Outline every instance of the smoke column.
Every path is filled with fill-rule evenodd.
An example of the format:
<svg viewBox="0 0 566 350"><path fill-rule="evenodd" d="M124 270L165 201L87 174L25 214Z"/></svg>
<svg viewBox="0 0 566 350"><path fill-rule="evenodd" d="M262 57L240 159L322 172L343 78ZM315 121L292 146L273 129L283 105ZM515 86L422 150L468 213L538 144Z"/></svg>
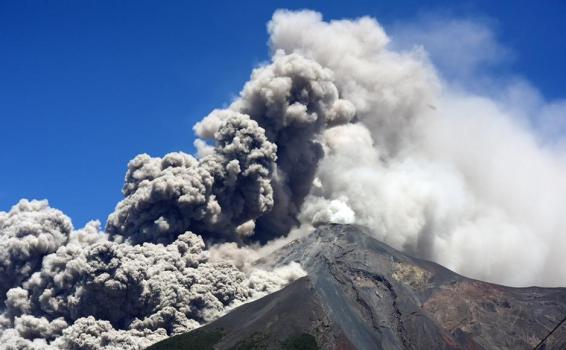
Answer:
<svg viewBox="0 0 566 350"><path fill-rule="evenodd" d="M566 154L563 141L566 110L563 103L548 103L541 101L527 105L520 100L542 99L520 84L507 87L508 95L497 99L475 94L446 80L436 72L422 48L399 52L391 49L390 39L374 19L323 22L319 13L306 11L297 13L278 11L269 24L272 51L297 54L317 61L334 72L335 83L343 98L354 103L358 122L326 129L321 140L326 154L319 166L315 183L302 209L301 220L307 223L334 216L341 220L336 201L354 211L354 222L369 226L377 237L395 247L440 263L465 275L490 281L518 286L533 285L557 286L566 284L566 269L561 262L561 252L566 251L566 221L564 201L566 197ZM543 126L553 123L554 139L535 131L525 121L525 114L538 119ZM554 142L547 144L542 142L545 138ZM427 37L433 41L436 32ZM472 56L462 62L474 61ZM451 27L444 26L443 33Z"/></svg>
<svg viewBox="0 0 566 350"><path fill-rule="evenodd" d="M556 126L566 104L539 102L523 107L513 95L499 98L482 96L441 76L421 46L398 49L376 20L369 18L325 22L316 11L277 11L268 25L272 61L255 69L239 95L226 109L214 110L195 126L197 155L175 152L156 158L142 153L129 162L122 190L124 197L109 216L104 231L96 220L77 230L69 218L43 201L22 200L7 212L0 212L0 297L4 303L0 316L0 345L6 349L140 349L160 339L193 329L213 320L234 307L275 291L305 273L296 262L267 272L254 267L252 261L322 223L358 223L369 227L376 237L400 249L436 261L465 275L511 285L565 285L566 270L560 256L566 249L564 203L566 196L566 152ZM538 114L544 123L532 128L525 121L525 113ZM553 135L551 144L541 142L543 136Z"/></svg>

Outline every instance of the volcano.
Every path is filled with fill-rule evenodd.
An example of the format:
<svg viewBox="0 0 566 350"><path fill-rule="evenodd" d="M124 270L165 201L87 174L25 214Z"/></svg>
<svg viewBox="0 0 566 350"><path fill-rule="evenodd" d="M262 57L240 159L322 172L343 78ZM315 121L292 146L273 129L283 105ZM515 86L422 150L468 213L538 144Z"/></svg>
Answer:
<svg viewBox="0 0 566 350"><path fill-rule="evenodd" d="M153 345L150 349L426 349L566 349L566 323L562 323L566 314L566 288L513 288L475 280L457 274L435 263L412 257L376 240L365 228L354 225L333 225L322 225L309 235L288 244L270 255L256 262L258 266L273 268L293 261L300 262L309 275L292 283L280 291L240 307L211 323L188 333L175 336Z"/></svg>

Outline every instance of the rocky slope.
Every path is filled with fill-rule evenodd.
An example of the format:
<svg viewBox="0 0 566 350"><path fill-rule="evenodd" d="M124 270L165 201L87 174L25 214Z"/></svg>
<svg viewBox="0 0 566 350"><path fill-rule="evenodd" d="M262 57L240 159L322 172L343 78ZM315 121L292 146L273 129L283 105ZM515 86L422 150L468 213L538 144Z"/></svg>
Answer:
<svg viewBox="0 0 566 350"><path fill-rule="evenodd" d="M149 348L152 349L532 349L554 329L566 315L566 288L511 288L465 278L437 264L408 256L374 239L361 227L350 225L327 225L320 227L313 233L282 248L257 264L267 266L276 266L293 261L299 261L310 276L293 283L282 290L252 303L244 305L212 323L195 331L168 339ZM562 324L539 347L546 349L566 349L566 325Z"/></svg>

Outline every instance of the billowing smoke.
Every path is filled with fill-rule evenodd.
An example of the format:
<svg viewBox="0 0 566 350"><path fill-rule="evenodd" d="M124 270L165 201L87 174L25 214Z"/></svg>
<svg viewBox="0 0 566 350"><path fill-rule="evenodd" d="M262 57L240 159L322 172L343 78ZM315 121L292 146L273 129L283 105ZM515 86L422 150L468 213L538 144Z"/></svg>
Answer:
<svg viewBox="0 0 566 350"><path fill-rule="evenodd" d="M483 78L471 82L471 77L481 74L480 62L496 60L491 55L500 51L488 29L480 24L433 18L396 29L404 44L414 37L417 43L432 43L433 55L455 57L453 65L463 64L461 69L452 69L451 76L465 77L466 81L447 80L437 73L425 50L420 45L399 50L376 21L370 18L325 22L318 13L308 11L296 12L278 11L269 24L272 51L287 54L298 54L318 62L333 71L335 84L341 97L354 103L357 122L326 129L321 139L325 155L318 168L315 181L301 211L301 222L309 224L326 217L339 222L354 213L353 222L369 226L378 238L396 247L437 262L468 276L511 285L566 285L566 268L561 261L566 245L566 221L564 201L566 197L566 149L564 145L566 110L562 101L548 103L523 82L505 82ZM458 47L470 43L467 52ZM484 95L471 92L483 89Z"/></svg>
<svg viewBox="0 0 566 350"><path fill-rule="evenodd" d="M61 246L67 243L70 234L73 229L70 219L61 212L49 207L47 201L33 201L21 200L9 213L0 212L0 230L1 234L0 247L0 297L3 302L8 289L19 284L29 278L34 271L41 267L42 259L47 255L53 253Z"/></svg>
<svg viewBox="0 0 566 350"><path fill-rule="evenodd" d="M118 349L141 348L170 335L188 331L212 320L234 307L272 292L304 274L298 264L291 264L269 272L256 269L241 271L231 262L210 262L202 238L190 232L183 233L169 244L144 243L139 246L107 240L107 235L99 231L99 222L91 222L83 229L71 232L70 220L59 211L49 208L46 202L32 202L22 201L2 217L6 233L28 231L20 234L20 244L8 239L7 249L29 257L31 262L39 259L40 264L21 264L20 276L2 279L2 287L9 290L5 293L5 308L0 318L0 324L3 329L0 342L6 348L29 349L57 348L72 349ZM32 251L36 242L28 237L47 242L54 236L65 237L50 251L41 250L43 260L35 255L22 253ZM24 259L11 257L14 263Z"/></svg>
<svg viewBox="0 0 566 350"><path fill-rule="evenodd" d="M189 155L181 153L169 154L162 159L141 155L130 162L123 191L125 198L108 219L107 232L113 235L123 235L129 241L136 243L146 241L165 242L173 240L178 234L190 228L211 237L252 236L257 230L256 240L284 235L298 222L296 218L304 198L309 192L318 163L323 155L322 146L316 139L326 127L351 121L355 113L353 104L340 98L331 72L316 62L295 54L288 55L276 54L271 65L256 69L238 99L227 110L216 110L195 126L197 135L214 143L209 145L201 139L198 143L202 157L198 160Z"/></svg>
<svg viewBox="0 0 566 350"><path fill-rule="evenodd" d="M271 184L276 158L276 146L267 140L263 129L246 115L234 113L223 121L214 135L217 144L213 153L198 160L184 153L174 153L166 155L163 159L140 155L130 162L123 191L125 199L117 205L115 212L108 219L107 230L110 234L120 236L133 243L149 241L156 242L169 242L175 239L178 234L190 228L195 229L204 234L230 235L241 231L241 225L245 225L272 209L274 205L273 190Z"/></svg>
<svg viewBox="0 0 566 350"><path fill-rule="evenodd" d="M25 237L39 237L47 242L53 236L62 235L62 229L66 230L65 242L47 252L43 251L43 260L22 270L17 278L3 276L2 286L8 290L5 294L5 309L0 319L0 323L4 329L0 341L7 348L41 348L90 349L111 348L122 349L143 347L169 335L188 331L214 319L234 307L272 292L303 274L297 263L269 272L255 269L242 272L229 262L210 262L202 238L190 232L183 233L168 245L148 243L134 245L110 241L99 229L99 222L91 222L83 229L71 232L70 220L59 211L49 208L46 202L32 202L22 201L5 215L4 228L15 218L23 220L12 224L10 232L27 228L27 235L22 235L21 245L26 244L31 252L35 242ZM22 252L22 247L13 243L7 250ZM30 262L38 258L31 255ZM52 223L64 223L58 227Z"/></svg>
<svg viewBox="0 0 566 350"><path fill-rule="evenodd" d="M373 18L324 22L318 13L277 11L268 26L273 61L254 70L240 94L226 109L215 110L195 125L197 156L175 152L160 158L142 154L129 162L123 190L124 198L109 217L103 233L95 220L77 231L66 216L43 201L21 201L8 212L0 212L0 294L4 305L0 318L0 344L7 349L139 349L167 336L191 330L216 318L236 306L272 292L305 273L296 263L270 271L258 270L251 262L323 222L356 223L368 226L377 237L398 248L438 262L467 275L501 283L558 285L566 283L566 270L560 262L566 243L561 236L566 230L563 200L566 196L566 158L559 133L553 132L553 144L542 144L540 136L556 123L565 103L546 104L540 97L528 106L517 105L517 88L499 99L472 94L463 85L444 79L435 69L423 47L395 49L382 27ZM547 124L532 129L526 122L525 113L542 114Z"/></svg>
<svg viewBox="0 0 566 350"><path fill-rule="evenodd" d="M290 229L298 224L297 216L305 196L309 193L316 171L318 163L324 154L318 138L327 127L348 123L355 115L355 107L350 101L340 98L338 90L334 83L333 73L316 62L305 58L301 55L276 52L270 65L256 69L242 91L239 98L226 110L215 110L195 126L195 132L200 138L209 139L218 134L219 127L224 120L241 113L247 115L265 129L266 137L277 146L277 163L271 181L274 203L273 207L255 222L258 239L272 238L288 233ZM204 154L208 152L204 142L200 139L200 153Z"/></svg>

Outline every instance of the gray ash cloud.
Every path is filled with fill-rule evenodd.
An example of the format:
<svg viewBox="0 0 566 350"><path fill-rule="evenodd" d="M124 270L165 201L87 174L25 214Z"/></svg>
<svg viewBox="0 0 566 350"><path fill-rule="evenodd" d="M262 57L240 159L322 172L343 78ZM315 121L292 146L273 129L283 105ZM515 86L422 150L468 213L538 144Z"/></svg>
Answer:
<svg viewBox="0 0 566 350"><path fill-rule="evenodd" d="M0 341L4 348L63 348L68 349L139 348L170 335L188 331L216 318L235 306L274 291L303 273L298 265L291 265L281 270L268 272L257 270L242 272L229 262L210 262L201 237L189 232L180 235L168 245L149 243L138 244L122 243L108 240L106 234L98 231L98 223L92 222L83 229L68 233L66 243L61 245L52 253L44 256L41 264L35 266L22 283L15 279L6 281L5 308L0 318L0 324L3 330ZM47 207L45 202L31 202L42 207L43 215L30 216L27 223L30 227L44 224L47 217L54 221L70 222L62 213ZM24 207L21 202L8 215L36 208L32 206Z"/></svg>

